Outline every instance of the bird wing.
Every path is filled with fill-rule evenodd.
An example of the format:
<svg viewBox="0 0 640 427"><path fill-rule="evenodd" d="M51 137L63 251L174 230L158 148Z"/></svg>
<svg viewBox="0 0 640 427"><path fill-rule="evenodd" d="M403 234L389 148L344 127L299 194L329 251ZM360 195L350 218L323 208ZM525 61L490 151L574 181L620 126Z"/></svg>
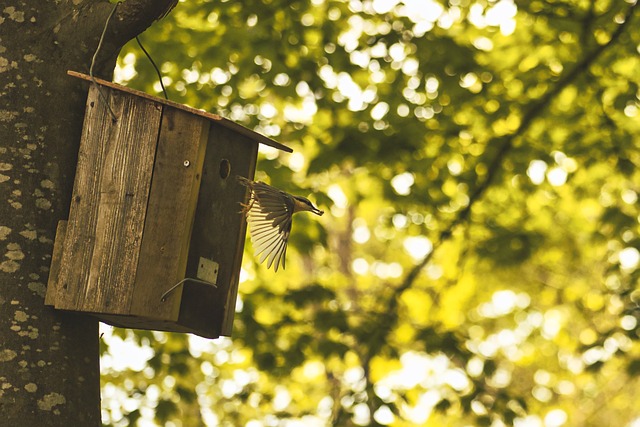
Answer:
<svg viewBox="0 0 640 427"><path fill-rule="evenodd" d="M248 205L247 220L250 227L250 234L256 255L260 255L260 263L267 261L267 269L274 265L274 271L278 270L279 264L285 269L285 259L288 240L292 224L292 218L294 206L293 200L285 193L262 182L253 182L251 186L251 199Z"/></svg>

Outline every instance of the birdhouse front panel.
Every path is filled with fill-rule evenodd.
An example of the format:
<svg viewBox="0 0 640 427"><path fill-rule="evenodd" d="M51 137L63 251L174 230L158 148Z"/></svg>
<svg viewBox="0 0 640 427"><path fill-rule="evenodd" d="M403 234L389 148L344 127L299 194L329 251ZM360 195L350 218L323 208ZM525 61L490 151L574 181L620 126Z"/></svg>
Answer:
<svg viewBox="0 0 640 427"><path fill-rule="evenodd" d="M159 136L140 252L140 258L138 263L129 313L144 318L177 320L180 308L179 300L183 288L176 288L173 299L162 301L163 293L184 278L185 274L194 219L200 189L202 173L209 132L209 121L179 109L165 106Z"/></svg>
<svg viewBox="0 0 640 427"><path fill-rule="evenodd" d="M135 277L140 251L162 110L157 104L148 100L141 100L113 90L108 94L111 107L119 119L114 122L96 90L91 90L89 94L72 198L58 278L56 308L105 313L123 313L128 311L133 294L128 290L131 277Z"/></svg>
<svg viewBox="0 0 640 427"><path fill-rule="evenodd" d="M259 142L287 151L290 149L223 118L97 79L108 105L99 94L97 85L90 85L69 218L58 225L45 303L59 309L86 312L116 326L195 333L208 338L231 334L246 228L240 204L245 201L246 189L234 178L238 175L253 178ZM70 72L74 76L89 80L88 76Z"/></svg>
<svg viewBox="0 0 640 427"><path fill-rule="evenodd" d="M230 335L234 312L246 229L246 223L241 212L241 202L245 201L246 190L237 183L236 175L253 177L257 156L258 145L248 137L238 133L211 121L200 190L186 272L186 277L198 277L198 272L206 268L206 264L220 266L217 275L217 289L208 290L196 282L186 281L184 290L193 289L193 294L182 301L189 306L206 302L208 310L181 310L179 322L197 328L210 324L221 325L218 334Z"/></svg>

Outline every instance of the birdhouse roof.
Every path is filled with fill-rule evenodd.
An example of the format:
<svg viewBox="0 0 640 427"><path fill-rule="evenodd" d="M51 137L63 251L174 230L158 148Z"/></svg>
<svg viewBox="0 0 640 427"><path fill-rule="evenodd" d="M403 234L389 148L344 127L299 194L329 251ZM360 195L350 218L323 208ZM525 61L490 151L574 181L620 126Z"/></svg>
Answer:
<svg viewBox="0 0 640 427"><path fill-rule="evenodd" d="M124 92L175 108L206 118L247 137L259 143L287 152L292 152L292 149L267 137L219 115L211 113L168 100L147 94L147 93L94 77L95 82L101 85ZM68 75L89 81L93 80L89 75L69 70Z"/></svg>

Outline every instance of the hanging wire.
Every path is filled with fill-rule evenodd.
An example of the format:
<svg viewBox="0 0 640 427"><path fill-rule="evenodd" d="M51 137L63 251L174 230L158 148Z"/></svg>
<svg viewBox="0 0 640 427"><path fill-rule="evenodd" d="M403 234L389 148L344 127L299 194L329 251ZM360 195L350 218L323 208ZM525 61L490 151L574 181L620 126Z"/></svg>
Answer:
<svg viewBox="0 0 640 427"><path fill-rule="evenodd" d="M99 85L97 83L93 74L93 70L98 53L101 48L106 32L109 22L111 18L115 12L120 2L114 4L113 8L106 21L97 47L92 59L89 72L91 80L96 85L100 97L107 107L112 118L114 122L117 121L117 118L106 98L102 92Z"/></svg>
<svg viewBox="0 0 640 427"><path fill-rule="evenodd" d="M164 85L161 73L159 69L153 60L151 56L142 44L140 39L138 35L135 38L138 44L141 49L145 54L151 63L155 70L159 80L165 99L169 100L166 89Z"/></svg>
<svg viewBox="0 0 640 427"><path fill-rule="evenodd" d="M91 79L98 89L99 95L103 102L105 103L114 122L118 120L111 107L95 79L93 72L96 59L102 45L108 25L120 2L116 2L106 21L97 47L92 58L89 73ZM138 35L135 38L139 46L151 63L158 77L165 99L169 99L166 89L164 85L161 73L148 51L144 47Z"/></svg>

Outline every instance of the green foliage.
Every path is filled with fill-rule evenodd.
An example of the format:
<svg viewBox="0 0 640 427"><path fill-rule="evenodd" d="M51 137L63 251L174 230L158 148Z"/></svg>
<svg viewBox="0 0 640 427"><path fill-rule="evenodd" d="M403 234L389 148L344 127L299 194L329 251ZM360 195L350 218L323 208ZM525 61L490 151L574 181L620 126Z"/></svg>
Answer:
<svg viewBox="0 0 640 427"><path fill-rule="evenodd" d="M367 1L185 1L141 38L161 67L171 99L224 115L294 148L294 155L263 149L256 176L292 193L308 195L328 213L321 218L297 216L291 237L286 270L276 274L257 264L248 241L233 339L209 341L183 335L107 330L103 358L103 409L107 425L142 425L139 418L177 425L285 425L286 420L299 420L304 425L600 425L628 425L638 418L640 335L640 203L640 119L639 6L623 1L544 0L419 2ZM122 51L115 77L149 93L160 93L153 70L133 42ZM122 343L144 352L142 366L115 365Z"/></svg>

